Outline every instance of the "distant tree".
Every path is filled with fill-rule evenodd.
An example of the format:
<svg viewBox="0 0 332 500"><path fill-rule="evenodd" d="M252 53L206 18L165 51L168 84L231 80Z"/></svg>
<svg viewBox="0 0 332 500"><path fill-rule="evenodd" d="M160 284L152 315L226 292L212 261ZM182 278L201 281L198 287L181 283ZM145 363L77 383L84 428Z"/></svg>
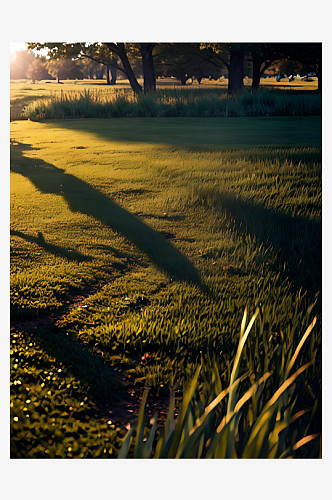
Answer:
<svg viewBox="0 0 332 500"><path fill-rule="evenodd" d="M107 84L115 84L117 79L117 68L120 62L119 58L111 52L102 44L90 44L85 51L81 51L78 56L82 62L85 61L85 63L90 62L90 64L97 65L100 69L100 71L97 78L102 79L105 74Z"/></svg>
<svg viewBox="0 0 332 500"><path fill-rule="evenodd" d="M62 59L56 60L52 59L47 61L47 69L51 75L55 77L58 83L62 80L67 79L72 79L83 78L83 74L76 62L70 59Z"/></svg>
<svg viewBox="0 0 332 500"><path fill-rule="evenodd" d="M10 79L16 80L17 79L26 79L26 73L31 63L35 60L36 56L33 52L26 50L22 50L14 53L10 58Z"/></svg>
<svg viewBox="0 0 332 500"><path fill-rule="evenodd" d="M82 56L77 59L76 60L78 64L82 71L84 78L90 78L103 79L106 75L106 84L115 84L117 79L117 69L109 64L115 63L116 64L118 63L117 58L112 57L108 57L110 54L102 56L96 50L92 52L89 57L85 56ZM98 61L102 60L102 62Z"/></svg>
<svg viewBox="0 0 332 500"><path fill-rule="evenodd" d="M156 44L154 43L143 43L135 44L107 42L99 43L98 42L88 43L84 42L70 43L57 42L53 43L46 43L34 42L27 44L29 48L39 50L44 49L48 49L48 54L51 59L69 58L74 59L85 57L117 69L126 75L134 92L141 93L143 89L138 82L135 75L128 56L130 50L133 45L138 46L143 69L144 87L144 92L149 92L154 91L156 87L152 52Z"/></svg>
<svg viewBox="0 0 332 500"><path fill-rule="evenodd" d="M299 74L303 76L307 74L311 71L309 66L302 63L302 62L298 61L294 61L290 59L286 59L277 62L278 69L279 73L282 73L288 75L294 75Z"/></svg>
<svg viewBox="0 0 332 500"><path fill-rule="evenodd" d="M200 50L200 43L161 43L156 46L154 54L154 63L157 76L162 76L169 77L173 76L180 80L183 86L191 78L196 78L200 84L203 78L210 78L218 79L221 75L222 69L217 67L204 57L204 51ZM211 56L214 56L211 50Z"/></svg>
<svg viewBox="0 0 332 500"><path fill-rule="evenodd" d="M256 44L252 44L253 76L253 87L258 88L260 77L272 65L277 64L280 72L288 74L302 71L305 72L314 71L318 78L318 88L321 89L321 74L322 56L320 43L271 43L265 44L260 43Z"/></svg>
<svg viewBox="0 0 332 500"><path fill-rule="evenodd" d="M286 44L274 43L253 43L251 44L247 44L247 48L249 53L249 58L252 62L252 88L256 90L259 86L260 80L262 76L268 69L272 65L281 58L284 57Z"/></svg>
<svg viewBox="0 0 332 500"><path fill-rule="evenodd" d="M28 68L26 72L26 77L29 78L35 83L35 81L43 80L49 78L51 76L48 71L46 65L46 60L43 58L37 57L33 61Z"/></svg>
<svg viewBox="0 0 332 500"><path fill-rule="evenodd" d="M289 44L290 46L287 54L290 59L301 62L313 72L315 72L318 79L318 91L322 92L322 43L292 43L294 44Z"/></svg>
<svg viewBox="0 0 332 500"><path fill-rule="evenodd" d="M260 79L265 70L276 60L280 58L282 54L280 51L279 44L251 43L214 43L210 44L202 44L202 47L209 47L216 53L217 57L210 58L211 62L218 65L222 64L228 69L228 93L237 93L243 91L243 86L244 66L250 63L252 67L252 88L257 89L259 85Z"/></svg>
<svg viewBox="0 0 332 500"><path fill-rule="evenodd" d="M105 65L86 58L82 58L77 61L77 63L82 72L84 78L91 79L95 78L97 79L101 79L104 77L105 73Z"/></svg>
<svg viewBox="0 0 332 500"><path fill-rule="evenodd" d="M228 94L241 93L243 90L244 62L245 54L249 44L243 43L201 43L201 50L210 49L214 52L214 56L209 55L208 58L212 63L219 67L222 66L226 67L228 72Z"/></svg>
<svg viewBox="0 0 332 500"><path fill-rule="evenodd" d="M229 83L228 88L228 93L241 92L243 88L243 66L245 58L252 60L252 70L253 78L252 85L253 89L258 88L261 76L269 67L277 61L289 59L300 62L312 69L316 74L318 78L318 89L321 90L322 58L322 43L207 43L203 43L200 48L211 48L217 57L209 59L216 65L223 64L228 70Z"/></svg>
<svg viewBox="0 0 332 500"><path fill-rule="evenodd" d="M110 85L114 85L116 84L117 76L117 69L111 66L107 65L106 68L106 76L107 84ZM110 77L111 74L111 79Z"/></svg>

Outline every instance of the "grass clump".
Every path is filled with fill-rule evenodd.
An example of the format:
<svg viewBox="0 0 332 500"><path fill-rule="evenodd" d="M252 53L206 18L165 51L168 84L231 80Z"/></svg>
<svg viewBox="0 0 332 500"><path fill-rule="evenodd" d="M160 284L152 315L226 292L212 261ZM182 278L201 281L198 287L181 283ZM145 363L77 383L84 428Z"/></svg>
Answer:
<svg viewBox="0 0 332 500"><path fill-rule="evenodd" d="M300 94L294 95L281 94L277 91L267 91L266 89L253 93L246 91L242 95L230 96L217 89L193 89L169 90L162 89L151 95L136 95L124 90L110 94L102 91L62 92L54 94L49 97L33 101L24 108L24 116L32 120L82 118L161 117L229 117L290 116L305 116L321 114L321 99L318 95L312 96Z"/></svg>
<svg viewBox="0 0 332 500"><path fill-rule="evenodd" d="M252 377L250 369L240 376L241 356L252 326L259 313L258 309L247 326L246 324L247 310L242 321L239 342L228 386L224 389L217 366L210 370L210 379L215 381L205 386L205 394L200 394L197 388L198 377L201 367L199 367L184 393L179 417L174 420L174 394L171 395L167 419L162 429L157 430L157 414L152 418L148 427L145 426L145 406L148 389L144 392L137 423L129 429L117 458L305 458L321 457L321 432L312 432L312 420L317 410L318 400L310 407L296 411L297 398L303 387L303 374L315 363L315 352L312 360L294 371L294 366L298 364L298 356L304 344L315 326L316 318L307 329L293 354L291 350L284 350L286 362L281 373L277 373L279 385L277 389L269 384L276 366L259 378ZM242 388L250 376L249 388Z"/></svg>

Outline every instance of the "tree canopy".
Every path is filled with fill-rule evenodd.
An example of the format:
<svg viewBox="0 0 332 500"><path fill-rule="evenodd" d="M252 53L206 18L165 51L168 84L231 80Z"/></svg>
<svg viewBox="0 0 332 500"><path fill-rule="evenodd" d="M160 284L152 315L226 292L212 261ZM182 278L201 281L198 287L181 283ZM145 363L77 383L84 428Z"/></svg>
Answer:
<svg viewBox="0 0 332 500"><path fill-rule="evenodd" d="M173 76L179 79L184 86L189 78L196 78L199 83L204 78L212 78L216 79L220 77L223 71L221 67L218 67L210 62L205 53L210 49L200 50L200 43L164 43L157 44L154 53L154 62L156 74L160 76L168 77ZM212 51L208 55L213 56Z"/></svg>
<svg viewBox="0 0 332 500"><path fill-rule="evenodd" d="M85 42L69 43L60 42L48 43L28 43L28 48L37 50L48 49L48 56L52 59L71 58L69 59L87 58L110 67L112 67L124 73L128 78L132 88L137 93L141 93L142 89L137 80L128 58L127 46L132 44L108 42L100 42L89 43ZM155 44L147 43L140 43L139 46L143 63L144 83L144 90L148 91L155 88L155 81L153 69L152 50Z"/></svg>
<svg viewBox="0 0 332 500"><path fill-rule="evenodd" d="M26 72L26 77L31 79L33 82L46 79L50 77L51 76L47 68L47 64L45 60L45 58L39 57L35 58L28 68Z"/></svg>
<svg viewBox="0 0 332 500"><path fill-rule="evenodd" d="M322 55L321 43L167 43L117 43L113 42L39 43L28 43L28 48L37 50L48 49L48 57L52 60L64 59L81 60L86 59L106 66L108 79L108 70L112 68L112 82L116 76L115 71L119 71L127 77L134 92L139 93L156 91L156 76L174 76L180 79L183 85L191 77L195 77L199 82L203 77L217 78L226 70L228 74L228 93L234 93L243 92L244 65L249 62L252 67L252 86L254 90L258 88L262 74L273 64L277 61L293 60L301 63L315 72L318 78L319 89L321 89ZM136 78L143 76L144 83L143 89Z"/></svg>
<svg viewBox="0 0 332 500"><path fill-rule="evenodd" d="M243 69L245 57L252 61L252 87L257 90L262 74L276 61L291 59L302 63L312 68L318 78L318 88L321 89L321 71L322 49L320 43L204 43L200 45L202 49L210 48L218 57L210 59L213 64L222 64L227 68L229 77L228 91L231 93L242 92L243 88Z"/></svg>

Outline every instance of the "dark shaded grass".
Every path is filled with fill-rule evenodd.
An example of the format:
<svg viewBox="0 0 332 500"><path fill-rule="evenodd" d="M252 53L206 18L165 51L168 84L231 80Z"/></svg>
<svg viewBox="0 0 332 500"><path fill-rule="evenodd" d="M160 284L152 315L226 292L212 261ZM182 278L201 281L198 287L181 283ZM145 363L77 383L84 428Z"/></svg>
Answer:
<svg viewBox="0 0 332 500"><path fill-rule="evenodd" d="M215 189L201 189L198 197L204 205L208 205L213 210L220 213L226 213L228 222L232 221L234 231L244 234L248 234L257 239L267 249L271 249L277 258L278 265L285 278L289 277L298 289L308 292L312 301L315 295L322 290L322 226L321 222L301 217L297 217L274 210L248 200L244 200L227 192L220 192Z"/></svg>
<svg viewBox="0 0 332 500"><path fill-rule="evenodd" d="M31 243L35 243L48 252L52 254L64 257L70 261L75 261L80 262L89 261L93 260L93 257L86 256L75 250L46 242L42 233L40 231L37 237L25 234L22 232L15 230L10 230L10 235L17 236Z"/></svg>
<svg viewBox="0 0 332 500"><path fill-rule="evenodd" d="M176 152L217 152L221 154L225 151L229 155L245 160L249 158L253 161L265 161L265 159L291 159L292 155L296 158L302 154L298 161L306 162L312 154L310 147L321 148L321 121L320 117L309 116L304 119L300 117L252 117L226 119L176 118L153 119L149 118L121 119L104 120L100 118L85 120L80 119L45 121L44 123L47 133L55 128L78 131L96 135L103 140L109 142L139 143L168 144L171 148L169 154ZM237 151L245 147L247 151ZM317 157L322 153L315 152Z"/></svg>
<svg viewBox="0 0 332 500"><path fill-rule="evenodd" d="M115 378L114 373L101 359L90 353L75 340L52 328L45 330L36 328L32 334L26 331L11 334L11 429L10 458L116 458L124 430L108 424L93 416L95 412L91 413L91 398L99 394L99 398L117 401L121 396L123 387L121 382Z"/></svg>

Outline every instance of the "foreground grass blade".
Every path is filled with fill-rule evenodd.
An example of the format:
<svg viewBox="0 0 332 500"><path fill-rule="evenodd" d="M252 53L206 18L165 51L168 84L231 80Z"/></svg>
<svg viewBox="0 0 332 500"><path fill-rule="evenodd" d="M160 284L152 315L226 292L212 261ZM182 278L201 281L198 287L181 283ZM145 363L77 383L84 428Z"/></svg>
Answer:
<svg viewBox="0 0 332 500"><path fill-rule="evenodd" d="M286 380L264 407L256 422L253 427L248 441L243 452L242 458L258 458L262 452L264 456L264 448L266 444L269 431L274 427L275 420L278 410L277 404L280 397L281 398L292 385L298 376L306 370L312 363L312 361L302 367L294 374Z"/></svg>
<svg viewBox="0 0 332 500"><path fill-rule="evenodd" d="M323 434L320 432L318 433L316 433L301 439L301 440L294 444L293 449L295 451L306 444L317 438L321 436Z"/></svg>
<svg viewBox="0 0 332 500"><path fill-rule="evenodd" d="M180 443L182 434L184 430L185 420L189 404L192 398L197 386L198 377L202 366L198 367L189 388L185 393L183 397L183 400L180 413L174 433L173 441L168 454L169 457L175 457L176 451Z"/></svg>
<svg viewBox="0 0 332 500"><path fill-rule="evenodd" d="M117 458L127 458L128 452L130 446L132 433L133 433L134 427L131 427L125 437L124 443L123 444L118 454Z"/></svg>
<svg viewBox="0 0 332 500"><path fill-rule="evenodd" d="M247 328L243 334L241 333L240 339L237 351L233 365L233 368L231 373L230 386L232 386L239 373L241 355L246 341L253 325L259 313L258 307L254 315L251 319L249 323ZM227 411L227 417L234 409L236 397L236 386L230 390ZM242 322L241 330L244 329L246 317L246 309L244 315Z"/></svg>
<svg viewBox="0 0 332 500"><path fill-rule="evenodd" d="M164 427L158 437L154 458L292 458L303 446L319 437L322 433L316 433L306 437L306 432L295 444L296 429L289 426L310 411L313 415L318 403L316 399L314 407L298 411L295 415L291 416L297 396L295 392L295 381L308 367L314 363L314 359L301 367L274 392L257 417L258 403L266 382L274 374L273 370L267 372L245 392L241 398L237 400L238 385L252 372L248 371L238 378L239 365L244 344L258 314L258 309L245 330L246 312L242 321L239 344L230 379L232 383L222 391L204 409L199 398L198 403L194 397L201 366L197 370L191 383L184 393L180 415L176 424L174 417L174 409L175 395L171 394L168 413ZM140 409L135 440L134 458L150 458L153 452L152 448L156 431L156 416L146 444L144 446L144 434L145 408L148 391L144 391ZM217 428L213 417L215 409L227 395L233 399ZM289 358L288 368L291 369L305 341L308 337L315 323L314 320L302 338L293 356ZM119 456L122 459L129 451L131 440L131 432L127 434ZM315 457L319 451L320 441L316 445L302 452L306 458ZM210 395L215 391L215 378L212 377ZM243 414L245 430L238 428ZM245 408L249 408L252 415L248 418ZM252 404L246 405L252 399ZM242 438L242 443L236 443ZM196 418L198 410L200 416Z"/></svg>
<svg viewBox="0 0 332 500"><path fill-rule="evenodd" d="M145 389L143 393L142 399L139 411L138 417L138 421L136 431L136 435L134 451L134 458L143 458L143 452L144 442L143 442L145 426L145 408L147 397L149 390Z"/></svg>
<svg viewBox="0 0 332 500"><path fill-rule="evenodd" d="M176 458L189 458L188 454L193 450L198 441L208 425L208 419L211 413L215 408L223 399L230 391L231 387L229 387L223 391L206 407L203 415L196 420L195 425L191 429L187 437L181 444L176 454ZM233 386L237 387L249 374L249 371L244 374L244 375L234 382Z"/></svg>
<svg viewBox="0 0 332 500"><path fill-rule="evenodd" d="M143 458L150 458L152 453L152 447L156 431L157 425L157 411L152 418L153 425L150 432L149 436L146 442L146 446L143 452Z"/></svg>
<svg viewBox="0 0 332 500"><path fill-rule="evenodd" d="M316 323L317 319L317 317L314 318L314 319L307 329L301 340L298 345L296 350L287 367L286 368L285 374L285 378L287 378L292 368L301 349L314 327Z"/></svg>

